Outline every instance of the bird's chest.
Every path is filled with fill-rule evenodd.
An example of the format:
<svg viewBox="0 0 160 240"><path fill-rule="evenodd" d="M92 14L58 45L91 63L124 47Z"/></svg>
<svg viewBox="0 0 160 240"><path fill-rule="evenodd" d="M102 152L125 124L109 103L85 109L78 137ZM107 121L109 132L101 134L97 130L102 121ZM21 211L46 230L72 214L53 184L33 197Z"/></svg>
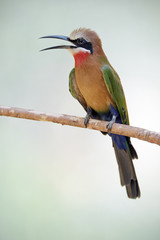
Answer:
<svg viewBox="0 0 160 240"><path fill-rule="evenodd" d="M76 79L77 84L79 89L85 100L88 106L95 110L97 112L106 112L109 108L111 103L112 104L113 104L112 100L105 84L103 77L102 72L97 69L93 67L87 67L89 68L81 69L82 68L75 69Z"/></svg>

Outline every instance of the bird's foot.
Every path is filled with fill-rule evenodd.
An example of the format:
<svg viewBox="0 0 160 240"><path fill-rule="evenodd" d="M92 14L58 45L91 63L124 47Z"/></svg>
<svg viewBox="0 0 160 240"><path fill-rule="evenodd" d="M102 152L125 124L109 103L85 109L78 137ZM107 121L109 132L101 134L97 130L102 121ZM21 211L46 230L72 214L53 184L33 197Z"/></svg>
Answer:
<svg viewBox="0 0 160 240"><path fill-rule="evenodd" d="M116 121L117 116L113 115L112 118L111 122L110 120L109 122L106 126L106 127L109 133L113 125Z"/></svg>
<svg viewBox="0 0 160 240"><path fill-rule="evenodd" d="M89 120L91 117L92 109L89 107L87 107L87 115L85 116L84 123L84 124L87 129L87 125L89 121Z"/></svg>

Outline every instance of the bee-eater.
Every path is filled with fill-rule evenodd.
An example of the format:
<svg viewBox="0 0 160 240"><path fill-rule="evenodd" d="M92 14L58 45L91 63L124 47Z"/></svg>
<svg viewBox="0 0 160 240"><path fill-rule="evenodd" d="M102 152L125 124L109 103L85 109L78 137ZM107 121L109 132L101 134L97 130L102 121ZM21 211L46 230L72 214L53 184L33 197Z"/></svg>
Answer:
<svg viewBox="0 0 160 240"><path fill-rule="evenodd" d="M124 92L118 75L108 60L103 50L101 41L97 33L89 29L83 28L79 28L72 32L69 37L58 35L45 36L41 38L52 38L61 39L70 42L72 45L63 45L46 48L42 50L59 49L68 49L74 57L75 63L75 68L72 69L69 76L69 89L73 97L77 99L83 107L87 113L84 122L86 127L90 118L108 121L110 122L107 127L109 131L114 123L126 124L129 125L129 120L127 107ZM110 137L111 136L119 169L121 185L126 186L126 190L129 198L134 198L140 197L140 191L132 159L138 158L136 151L132 145L129 137L113 134L109 132Z"/></svg>

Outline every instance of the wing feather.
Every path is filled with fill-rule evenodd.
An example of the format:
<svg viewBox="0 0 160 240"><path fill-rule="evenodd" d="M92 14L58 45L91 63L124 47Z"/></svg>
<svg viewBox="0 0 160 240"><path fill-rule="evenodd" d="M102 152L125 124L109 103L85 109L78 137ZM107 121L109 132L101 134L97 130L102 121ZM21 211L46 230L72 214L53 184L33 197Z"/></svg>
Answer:
<svg viewBox="0 0 160 240"><path fill-rule="evenodd" d="M86 102L81 93L77 85L76 80L75 72L75 68L73 68L70 73L69 76L69 90L72 96L79 101L79 102L83 107L85 110L86 112L87 110L87 106Z"/></svg>
<svg viewBox="0 0 160 240"><path fill-rule="evenodd" d="M129 120L127 107L124 93L120 80L118 76L110 66L106 65L105 64L102 68L102 71L105 83L108 90L110 94L112 99L116 105L121 118L123 124L125 124L129 125Z"/></svg>

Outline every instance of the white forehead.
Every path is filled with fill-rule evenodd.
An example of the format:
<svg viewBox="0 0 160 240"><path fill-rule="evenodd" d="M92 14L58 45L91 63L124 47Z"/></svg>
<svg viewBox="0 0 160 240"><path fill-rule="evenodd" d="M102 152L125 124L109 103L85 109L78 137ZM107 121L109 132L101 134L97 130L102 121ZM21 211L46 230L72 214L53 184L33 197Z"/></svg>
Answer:
<svg viewBox="0 0 160 240"><path fill-rule="evenodd" d="M77 29L73 31L70 35L70 39L74 40L79 38L83 38L82 37L86 40L89 41L89 40L86 33L87 33L87 29L81 28L79 29Z"/></svg>

